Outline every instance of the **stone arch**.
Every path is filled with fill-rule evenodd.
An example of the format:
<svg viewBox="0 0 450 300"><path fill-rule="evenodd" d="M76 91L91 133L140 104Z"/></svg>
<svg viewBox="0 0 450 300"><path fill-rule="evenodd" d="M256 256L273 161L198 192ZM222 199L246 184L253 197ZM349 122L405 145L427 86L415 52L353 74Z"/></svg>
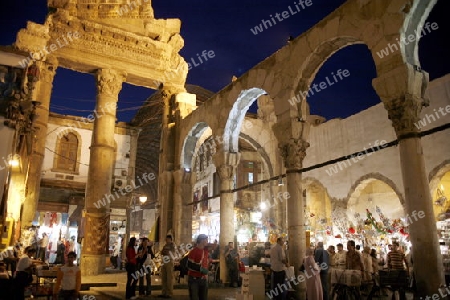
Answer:
<svg viewBox="0 0 450 300"><path fill-rule="evenodd" d="M263 89L257 88L250 88L241 92L238 97L230 111L224 130L224 143L223 147L224 151L234 153L238 152L238 140L241 129L242 123L245 117L247 111L253 102L257 100L258 97L262 95L267 94Z"/></svg>
<svg viewBox="0 0 450 300"><path fill-rule="evenodd" d="M268 154L264 148L259 144L259 142L254 139L250 136L246 134L242 133L240 133L239 138L242 138L255 148L261 156L262 159L265 163L269 174L269 178L273 177L274 175L273 166L270 160L270 158Z"/></svg>
<svg viewBox="0 0 450 300"><path fill-rule="evenodd" d="M208 124L204 122L199 122L193 126L186 136L183 143L180 160L182 168L186 169L190 169L192 165L192 160L194 156L197 143L200 138L205 130L209 128Z"/></svg>
<svg viewBox="0 0 450 300"><path fill-rule="evenodd" d="M408 16L405 20L400 36L400 41L408 41L408 43L400 43L400 49L403 54L405 61L411 65L420 67L420 63L418 55L419 43L421 32L424 24L430 13L437 1L438 0L424 0L420 1L413 1L412 7L409 7L410 4L406 4L404 9L405 11L410 10ZM415 37L414 41L410 41L408 40L411 35Z"/></svg>
<svg viewBox="0 0 450 300"><path fill-rule="evenodd" d="M450 169L450 159L447 159L435 167L429 174L429 182L431 198L433 202L433 210L436 218L439 218L440 213L447 211L450 207L449 197L450 193L446 190L440 190L446 195L447 201L439 203L438 201L436 204L435 200L438 200L438 188L440 188L440 184L444 179L448 180Z"/></svg>
<svg viewBox="0 0 450 300"><path fill-rule="evenodd" d="M385 176L379 173L370 173L361 177L357 180L355 182L351 187L346 199L347 203L355 192L359 192L372 180L378 180L388 185L395 193L399 199L400 203L404 206L405 202L403 195L398 188L394 182Z"/></svg>
<svg viewBox="0 0 450 300"><path fill-rule="evenodd" d="M442 177L448 172L450 172L450 159L447 159L432 169L429 174L428 178L430 187L430 191L432 195L435 193L438 187L438 184Z"/></svg>
<svg viewBox="0 0 450 300"><path fill-rule="evenodd" d="M332 221L332 215L333 209L330 197L327 190L320 180L313 177L307 177L302 180L303 197L305 195L305 203L306 207L305 212L305 224L310 231L311 241L316 241L314 242L323 241L326 245L331 241L329 240L331 233L333 224Z"/></svg>

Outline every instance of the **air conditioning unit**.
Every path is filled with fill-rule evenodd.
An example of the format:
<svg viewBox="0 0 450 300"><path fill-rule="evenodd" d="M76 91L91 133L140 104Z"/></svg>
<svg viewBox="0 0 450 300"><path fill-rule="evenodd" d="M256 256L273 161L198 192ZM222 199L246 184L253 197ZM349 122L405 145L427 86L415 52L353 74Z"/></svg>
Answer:
<svg viewBox="0 0 450 300"><path fill-rule="evenodd" d="M124 189L127 184L126 178L114 178L114 189Z"/></svg>

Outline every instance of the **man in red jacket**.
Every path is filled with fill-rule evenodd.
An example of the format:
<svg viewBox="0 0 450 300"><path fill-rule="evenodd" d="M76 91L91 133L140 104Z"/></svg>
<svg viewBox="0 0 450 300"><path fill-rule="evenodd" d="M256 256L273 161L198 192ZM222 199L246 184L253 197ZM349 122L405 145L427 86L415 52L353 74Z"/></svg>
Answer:
<svg viewBox="0 0 450 300"><path fill-rule="evenodd" d="M207 300L208 288L208 278L207 278L209 266L208 251L205 246L208 244L208 237L204 234L200 234L197 238L196 244L197 244L195 248L191 250L188 256L188 281L190 300Z"/></svg>

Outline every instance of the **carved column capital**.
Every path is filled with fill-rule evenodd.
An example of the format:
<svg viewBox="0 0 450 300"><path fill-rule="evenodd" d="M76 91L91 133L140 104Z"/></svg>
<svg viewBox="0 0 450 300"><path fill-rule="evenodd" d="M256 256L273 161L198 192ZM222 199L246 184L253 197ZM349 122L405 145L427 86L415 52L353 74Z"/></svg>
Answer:
<svg viewBox="0 0 450 300"><path fill-rule="evenodd" d="M96 76L98 92L100 94L105 94L112 97L116 97L122 88L122 85L126 78L124 73L116 70L110 69L98 69Z"/></svg>
<svg viewBox="0 0 450 300"><path fill-rule="evenodd" d="M423 106L425 106L424 99L415 96L410 94L407 94L402 97L383 101L385 107L388 112L388 116L391 121L394 128L398 137L403 136L407 134L416 133L420 131L415 125L418 121Z"/></svg>
<svg viewBox="0 0 450 300"><path fill-rule="evenodd" d="M291 138L288 142L280 143L279 147L281 154L283 158L286 169L301 169L303 160L306 155L306 149L310 146L309 143L301 139L297 139Z"/></svg>
<svg viewBox="0 0 450 300"><path fill-rule="evenodd" d="M236 168L238 166L241 154L239 153L235 153L220 151L219 151L214 154L213 159L214 159L214 163L218 172L219 176L221 180L232 180L234 175L234 171Z"/></svg>
<svg viewBox="0 0 450 300"><path fill-rule="evenodd" d="M383 103L385 108L388 112L388 116L392 123L398 137L417 133L419 130L415 125L418 121L422 107L429 105L429 100L425 98L425 93L428 83L428 74L410 65L406 64L383 74L373 80L373 86Z"/></svg>
<svg viewBox="0 0 450 300"><path fill-rule="evenodd" d="M54 77L56 73L56 70L58 66L58 62L55 57L51 59L49 58L48 57L47 61L37 61L36 63L39 68L40 73L39 76L39 80L41 80L45 82L46 83L53 83Z"/></svg>

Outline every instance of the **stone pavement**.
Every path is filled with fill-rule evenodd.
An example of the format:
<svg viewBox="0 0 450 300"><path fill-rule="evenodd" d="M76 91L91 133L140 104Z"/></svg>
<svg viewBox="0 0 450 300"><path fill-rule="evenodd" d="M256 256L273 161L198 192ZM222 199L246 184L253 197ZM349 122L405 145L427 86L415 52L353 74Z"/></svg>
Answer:
<svg viewBox="0 0 450 300"><path fill-rule="evenodd" d="M90 290L81 292L81 300L100 300L121 299L125 299L125 290L127 277L125 270L116 270L107 268L106 273L94 276L82 276L82 283L117 283L117 287L91 287ZM208 300L235 300L237 292L241 292L239 288L230 288L212 287L210 286L208 294ZM148 299L165 299L163 298L157 298L157 295L161 294L161 282L159 276L152 276L152 297L138 297L143 300ZM188 300L189 298L188 290L186 285L175 285L174 292L174 297L171 299L178 300ZM138 295L138 291L136 291L136 295Z"/></svg>
<svg viewBox="0 0 450 300"><path fill-rule="evenodd" d="M90 290L81 292L81 300L100 300L121 299L125 299L126 273L124 270L116 270L107 268L105 274L93 276L82 276L82 283L117 283L117 287L92 287ZM227 288L210 285L208 293L208 300L236 300L236 293L240 293L240 288ZM152 297L139 297L140 300L151 299L165 299L156 297L161 294L161 282L159 276L152 276ZM174 295L171 299L178 300L188 300L189 298L188 290L186 285L180 285L176 284L174 290ZM375 298L378 300L384 300L391 299L391 292L388 292L388 296ZM413 295L407 292L406 296L407 300L413 299ZM368 297L363 296L362 299L366 299ZM136 291L136 295L138 295L138 291ZM266 299L270 299L267 296Z"/></svg>

